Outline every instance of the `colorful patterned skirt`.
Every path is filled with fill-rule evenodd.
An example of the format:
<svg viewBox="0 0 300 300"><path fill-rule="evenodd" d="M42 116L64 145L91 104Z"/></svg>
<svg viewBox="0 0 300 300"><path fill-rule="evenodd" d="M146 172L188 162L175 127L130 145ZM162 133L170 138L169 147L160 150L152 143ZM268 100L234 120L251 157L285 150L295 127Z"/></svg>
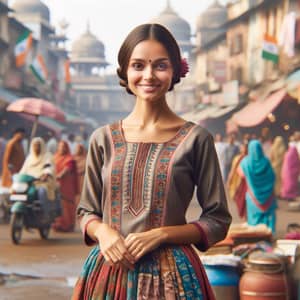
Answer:
<svg viewBox="0 0 300 300"><path fill-rule="evenodd" d="M135 265L134 270L127 270L117 266L111 267L105 260L97 245L90 253L85 263L81 274L74 289L72 300L97 300L95 299L128 300L144 299L151 300L175 299L208 300L213 300L214 298L204 270L199 257L191 246L177 246L160 248L152 252L141 259Z"/></svg>

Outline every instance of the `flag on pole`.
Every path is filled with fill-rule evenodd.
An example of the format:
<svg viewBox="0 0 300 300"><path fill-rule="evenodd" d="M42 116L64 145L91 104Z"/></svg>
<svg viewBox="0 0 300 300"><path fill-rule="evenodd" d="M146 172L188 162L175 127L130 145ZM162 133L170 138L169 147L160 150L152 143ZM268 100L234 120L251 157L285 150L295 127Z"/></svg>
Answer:
<svg viewBox="0 0 300 300"><path fill-rule="evenodd" d="M64 79L66 84L70 84L71 82L70 66L70 61L68 58L64 63Z"/></svg>
<svg viewBox="0 0 300 300"><path fill-rule="evenodd" d="M16 60L16 66L19 67L23 66L25 64L27 55L31 47L32 43L32 34L31 32L27 30L21 35L19 37L16 43L14 50L14 52Z"/></svg>
<svg viewBox="0 0 300 300"><path fill-rule="evenodd" d="M274 63L278 63L278 57L279 59L278 50L278 46L276 38L267 34L265 34L263 44L262 54L262 58L266 59L267 60L273 61Z"/></svg>
<svg viewBox="0 0 300 300"><path fill-rule="evenodd" d="M45 83L46 79L47 79L48 73L46 65L42 56L41 54L37 55L33 61L30 66L30 68L35 76L41 83Z"/></svg>

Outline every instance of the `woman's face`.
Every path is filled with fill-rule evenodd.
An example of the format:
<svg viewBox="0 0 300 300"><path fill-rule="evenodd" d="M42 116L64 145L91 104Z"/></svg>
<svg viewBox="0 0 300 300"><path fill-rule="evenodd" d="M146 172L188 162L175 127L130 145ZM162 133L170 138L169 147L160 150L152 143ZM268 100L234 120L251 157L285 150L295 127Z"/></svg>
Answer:
<svg viewBox="0 0 300 300"><path fill-rule="evenodd" d="M33 146L33 151L35 155L39 155L41 152L41 145L39 141L36 141L34 142L32 148Z"/></svg>
<svg viewBox="0 0 300 300"><path fill-rule="evenodd" d="M67 150L68 150L67 146L65 142L60 142L58 146L58 152L62 155L67 154Z"/></svg>
<svg viewBox="0 0 300 300"><path fill-rule="evenodd" d="M149 101L154 101L164 99L165 95L171 86L173 74L173 70L168 53L164 46L160 43L154 40L145 40L136 45L131 55L128 66L127 72L128 86L132 92L136 95L138 99Z"/></svg>

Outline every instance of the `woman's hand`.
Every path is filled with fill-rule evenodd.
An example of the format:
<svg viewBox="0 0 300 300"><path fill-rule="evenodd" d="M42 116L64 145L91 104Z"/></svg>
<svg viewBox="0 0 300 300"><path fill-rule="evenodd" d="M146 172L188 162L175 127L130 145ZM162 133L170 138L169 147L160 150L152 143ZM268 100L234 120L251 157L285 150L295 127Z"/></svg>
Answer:
<svg viewBox="0 0 300 300"><path fill-rule="evenodd" d="M124 267L129 269L133 269L134 261L135 263L134 257L130 253L126 247L124 239L116 230L112 229L109 225L102 223L96 231L95 236L98 240L101 252L104 256L105 260L111 265L120 265Z"/></svg>
<svg viewBox="0 0 300 300"><path fill-rule="evenodd" d="M125 245L128 250L135 259L136 262L138 260L147 253L159 247L163 242L165 238L163 231L158 228L157 229L153 229L145 232L137 233L131 233L126 237L125 241Z"/></svg>

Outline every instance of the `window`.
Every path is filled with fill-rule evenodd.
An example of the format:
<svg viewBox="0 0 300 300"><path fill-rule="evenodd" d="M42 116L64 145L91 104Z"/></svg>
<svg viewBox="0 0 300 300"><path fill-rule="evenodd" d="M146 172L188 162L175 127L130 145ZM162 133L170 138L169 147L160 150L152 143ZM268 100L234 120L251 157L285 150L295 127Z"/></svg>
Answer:
<svg viewBox="0 0 300 300"><path fill-rule="evenodd" d="M232 38L231 42L230 53L232 56L240 53L243 52L243 38L242 34L237 34Z"/></svg>

